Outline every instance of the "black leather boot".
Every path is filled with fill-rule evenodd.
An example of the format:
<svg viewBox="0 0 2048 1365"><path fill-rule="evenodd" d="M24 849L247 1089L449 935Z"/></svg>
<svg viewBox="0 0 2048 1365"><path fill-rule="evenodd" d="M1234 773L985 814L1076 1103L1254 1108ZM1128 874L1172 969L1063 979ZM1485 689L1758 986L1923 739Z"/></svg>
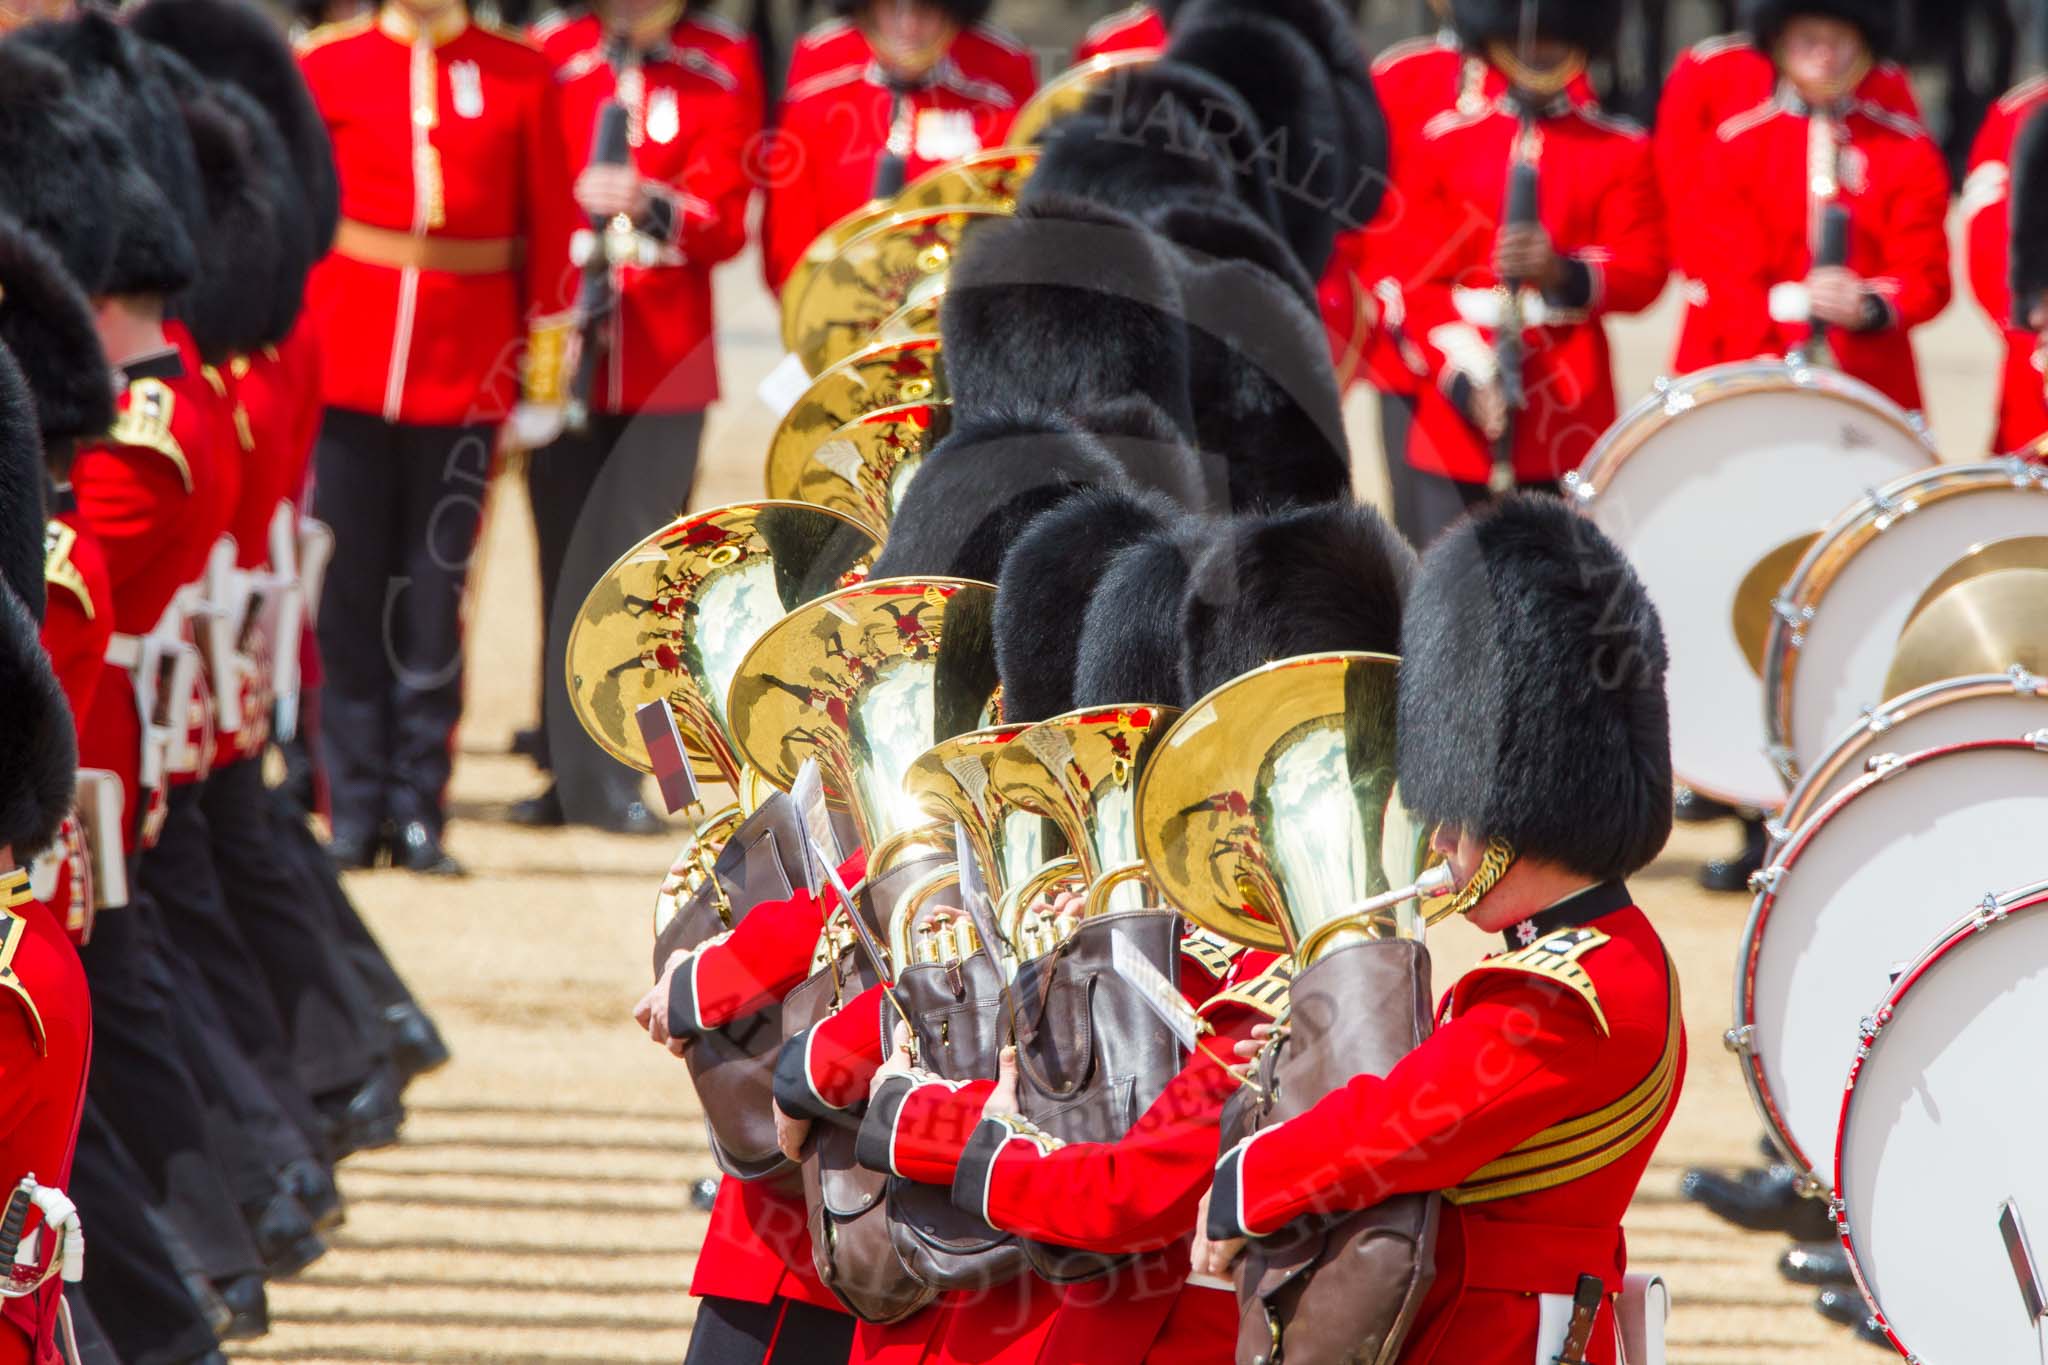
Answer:
<svg viewBox="0 0 2048 1365"><path fill-rule="evenodd" d="M263 1336L269 1331L268 1307L263 1278L260 1274L252 1273L217 1283L214 1288L231 1313L229 1323L218 1334L223 1341L248 1340Z"/></svg>
<svg viewBox="0 0 2048 1365"><path fill-rule="evenodd" d="M450 1058L449 1050L433 1022L417 1004L408 1001L386 1007L383 1012L389 1055L403 1085L446 1064Z"/></svg>
<svg viewBox="0 0 2048 1365"><path fill-rule="evenodd" d="M1754 1231L1783 1232L1797 1241L1823 1241L1833 1234L1824 1202L1803 1197L1799 1192L1799 1174L1792 1166L1780 1162L1767 1168L1746 1170L1732 1175L1699 1167L1686 1172L1680 1183L1681 1195L1738 1227Z"/></svg>
<svg viewBox="0 0 2048 1365"><path fill-rule="evenodd" d="M1784 1278L1794 1283L1816 1286L1855 1286L1847 1251L1838 1240L1795 1243L1782 1254L1779 1263L1779 1271Z"/></svg>
<svg viewBox="0 0 2048 1365"><path fill-rule="evenodd" d="M396 1070L388 1063L377 1068L363 1084L353 1092L338 1092L316 1098L316 1105L331 1124L330 1145L338 1160L352 1153L396 1145L404 1116Z"/></svg>
<svg viewBox="0 0 2048 1365"><path fill-rule="evenodd" d="M1676 820L1682 823L1703 823L1735 817L1736 812L1733 807L1708 797L1703 796L1688 787L1680 786L1675 793L1674 814Z"/></svg>
<svg viewBox="0 0 2048 1365"><path fill-rule="evenodd" d="M342 1197L329 1169L311 1157L289 1163L278 1172L279 1183L302 1205L317 1231L327 1231L340 1225L345 1217Z"/></svg>
<svg viewBox="0 0 2048 1365"><path fill-rule="evenodd" d="M1709 891L1732 893L1748 893L1750 877L1762 867L1768 844L1764 821L1760 818L1745 817L1742 822L1743 843L1739 852L1731 857L1712 860L1703 866L1698 875L1699 885Z"/></svg>
<svg viewBox="0 0 2048 1365"><path fill-rule="evenodd" d="M1855 1288L1830 1287L1821 1290L1815 1301L1815 1309L1827 1320L1850 1328L1860 1340L1889 1350L1893 1349L1889 1340L1871 1317L1867 1303Z"/></svg>
<svg viewBox="0 0 2048 1365"><path fill-rule="evenodd" d="M280 1279L294 1276L325 1254L327 1247L316 1231L311 1216L292 1194L281 1189L265 1202L244 1207L243 1215L270 1278Z"/></svg>

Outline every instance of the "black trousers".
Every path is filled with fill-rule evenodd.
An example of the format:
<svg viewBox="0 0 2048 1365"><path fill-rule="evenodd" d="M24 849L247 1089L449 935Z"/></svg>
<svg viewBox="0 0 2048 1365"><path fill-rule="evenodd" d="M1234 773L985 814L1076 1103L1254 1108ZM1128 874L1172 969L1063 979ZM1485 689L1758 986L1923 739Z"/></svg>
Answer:
<svg viewBox="0 0 2048 1365"><path fill-rule="evenodd" d="M1383 392L1378 395L1381 444L1389 487L1393 519L1398 530L1419 550L1426 545L1422 522L1416 503L1416 480L1420 477L1407 459L1407 450L1414 417L1413 399Z"/></svg>
<svg viewBox="0 0 2048 1365"><path fill-rule="evenodd" d="M834 1365L850 1357L856 1321L848 1314L780 1298L763 1305L707 1295L699 1300L685 1365Z"/></svg>
<svg viewBox="0 0 2048 1365"><path fill-rule="evenodd" d="M1415 521L1414 529L1402 528L1418 548L1425 547L1443 531L1472 511L1489 503L1493 496L1487 484L1463 482L1412 469L1409 473ZM1517 491L1558 494L1560 486L1555 480L1521 482Z"/></svg>
<svg viewBox="0 0 2048 1365"><path fill-rule="evenodd" d="M181 1006L177 978L166 960L157 909L145 891L139 891L130 905L97 918L92 939L81 950L94 1004L94 1051L87 1092L148 1182L150 1199L188 1241L202 1271L215 1281L260 1271L261 1264L209 1133L203 1093L187 1061L187 1040L176 1017Z"/></svg>
<svg viewBox="0 0 2048 1365"><path fill-rule="evenodd" d="M282 1049L273 1034L268 1051L287 1051L292 1072L309 1096L354 1089L366 1080L384 1051L374 1005L339 954L338 934L316 887L308 885L299 865L280 856L280 840L271 822L272 802L256 759L233 762L212 774L204 784L201 805L213 864L227 912L260 966L282 1028ZM327 879L336 877L331 865L322 860ZM252 1040L238 1033L254 1058Z"/></svg>
<svg viewBox="0 0 2048 1365"><path fill-rule="evenodd" d="M463 666L462 610L491 468L495 426L420 426L388 423L370 414L328 408L316 447L314 513L334 529L337 542L317 620L323 670L321 726L335 829L350 835L373 835L385 821L442 826L454 731L460 716Z"/></svg>
<svg viewBox="0 0 2048 1365"><path fill-rule="evenodd" d="M122 1363L140 1365L189 1361L219 1344L184 1285L174 1258L146 1210L151 1197L150 1183L94 1103L88 1102L81 1124L69 1193L77 1205L90 1242L82 1287L93 1317Z"/></svg>
<svg viewBox="0 0 2048 1365"><path fill-rule="evenodd" d="M638 798L639 776L603 752L582 729L569 704L563 664L569 630L589 590L623 553L685 511L691 494L703 428L702 411L671 414L594 415L586 432L566 435L532 456L526 477L534 516L544 619L548 624L540 662L544 765L553 771L566 815L574 822L592 822Z"/></svg>

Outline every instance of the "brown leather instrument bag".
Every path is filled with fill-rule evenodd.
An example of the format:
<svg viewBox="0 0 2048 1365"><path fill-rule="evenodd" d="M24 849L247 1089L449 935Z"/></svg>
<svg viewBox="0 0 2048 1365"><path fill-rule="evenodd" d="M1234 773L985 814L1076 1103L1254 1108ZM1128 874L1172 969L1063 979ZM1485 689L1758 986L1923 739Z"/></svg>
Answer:
<svg viewBox="0 0 2048 1365"><path fill-rule="evenodd" d="M1286 1365L1393 1365L1433 1275L1438 1195L1398 1195L1364 1211L1302 1218L1273 1236L1252 1240L1236 1271L1241 1321L1236 1359L1243 1365L1271 1365L1284 1358ZM1262 1054L1258 1078L1265 1093L1226 1110L1223 1148L1227 1150L1247 1134L1300 1114L1358 1074L1382 1075L1426 1038L1432 1027L1429 957L1423 944L1385 940L1336 949L1300 973L1291 985L1287 1040Z"/></svg>
<svg viewBox="0 0 2048 1365"><path fill-rule="evenodd" d="M1118 912L1089 918L1059 948L1021 965L1011 992L1019 1070L1018 1104L1024 1118L1050 1135L1069 1143L1114 1141L1123 1137L1181 1069L1184 1057L1178 1039L1113 967L1113 946L1119 938L1128 941L1169 981L1176 981L1182 925L1179 916L1163 909ZM1023 1244L1033 1269L1046 1279L1061 1284L1103 1275L1130 1258L1029 1241Z"/></svg>
<svg viewBox="0 0 2048 1365"><path fill-rule="evenodd" d="M801 1165L803 1190L813 1244L814 1262L822 1281L853 1314L874 1324L895 1322L930 1303L938 1291L915 1276L896 1252L886 1211L888 1176L860 1167L855 1156L859 1114L849 1111L844 1123L815 1125ZM793 1037L827 1017L841 1005L877 983L878 977L858 943L790 993L783 1004L784 1037ZM863 918L880 942L885 942L889 913L905 891L950 859L935 854L899 864L857 895ZM882 1012L884 1025L893 1024L893 1012Z"/></svg>
<svg viewBox="0 0 2048 1365"><path fill-rule="evenodd" d="M781 1008L777 1005L733 1024L685 1039L684 1054L704 1112L714 1158L725 1174L744 1180L793 1177L793 1168L777 1147L771 1108L773 1068L784 1034ZM713 874L725 892L734 925L757 905L788 898L805 877L797 809L786 793L773 793L733 834L717 857ZM652 958L657 980L673 950L694 948L733 927L724 920L712 883L707 880L670 920L657 937Z"/></svg>

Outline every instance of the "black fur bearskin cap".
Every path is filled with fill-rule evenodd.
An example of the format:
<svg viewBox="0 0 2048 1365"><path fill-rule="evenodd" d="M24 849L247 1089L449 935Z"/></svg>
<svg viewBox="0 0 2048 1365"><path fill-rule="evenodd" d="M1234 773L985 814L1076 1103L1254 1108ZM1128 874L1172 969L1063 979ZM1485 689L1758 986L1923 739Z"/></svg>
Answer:
<svg viewBox="0 0 2048 1365"><path fill-rule="evenodd" d="M1127 487L1162 494L1179 506L1192 506L1198 480L1189 454L1171 429L1139 434L1142 418L1128 429L1107 433L1032 413L990 413L961 421L923 461L892 521L890 535L875 563L873 577L957 576L997 583L1010 548L1034 518L1088 487Z"/></svg>
<svg viewBox="0 0 2048 1365"><path fill-rule="evenodd" d="M105 432L115 418L115 398L109 364L99 341L90 304L68 274L54 248L11 216L0 212L0 342L10 348L25 375L45 450L52 455L65 454L76 440Z"/></svg>
<svg viewBox="0 0 2048 1365"><path fill-rule="evenodd" d="M1810 15L1838 19L1856 26L1861 31L1874 59L1893 55L1896 39L1896 5L1893 0L1749 0L1745 20L1755 45L1767 55L1772 53L1786 24L1795 17Z"/></svg>
<svg viewBox="0 0 2048 1365"><path fill-rule="evenodd" d="M1415 573L1416 556L1403 538L1370 506L1343 503L1235 518L1222 529L1194 567L1181 606L1182 670L1187 695L1198 697L1247 672L1285 658L1337 651L1399 653L1404 596Z"/></svg>
<svg viewBox="0 0 2048 1365"><path fill-rule="evenodd" d="M33 24L19 31L15 39L40 47L64 63L81 98L118 128L136 159L170 203L190 238L203 232L206 220L195 155L177 112L176 97L152 59L151 47L104 11L87 8L66 19Z"/></svg>
<svg viewBox="0 0 2048 1365"><path fill-rule="evenodd" d="M206 75L241 88L263 106L283 138L301 186L317 255L331 243L339 215L339 191L329 135L282 32L261 6L248 0L150 0L133 12L128 21L138 35L182 57Z"/></svg>
<svg viewBox="0 0 2048 1365"><path fill-rule="evenodd" d="M1407 604L1399 694L1399 777L1406 801L1418 817L1509 842L1517 852L1599 879L1627 876L1652 861L1668 840L1673 818L1673 779L1665 679L1667 654L1659 616L1629 562L1595 525L1554 498L1522 495L1461 523L1430 547Z"/></svg>
<svg viewBox="0 0 2048 1365"><path fill-rule="evenodd" d="M962 28L971 28L985 21L993 5L993 0L931 0ZM832 11L841 17L852 18L858 16L873 0L832 0Z"/></svg>
<svg viewBox="0 0 2048 1365"><path fill-rule="evenodd" d="M948 376L957 414L972 415L978 402L991 397L1007 410L1076 415L1101 402L1144 398L1180 431L1192 428L1187 342L1173 256L1132 218L1077 198L1055 195L1019 207L1015 216L976 223L965 236L949 278L941 322Z"/></svg>
<svg viewBox="0 0 2048 1365"><path fill-rule="evenodd" d="M1110 559L1089 598L1080 629L1078 661L1074 679L1074 708L1144 700L1167 706L1189 706L1197 697L1187 691L1182 664L1181 607L1193 569L1220 523L1211 517L1183 515L1144 533L1118 549Z"/></svg>
<svg viewBox="0 0 2048 1365"><path fill-rule="evenodd" d="M2048 110L2035 110L2020 131L2011 158L2011 232L2009 254L2009 272L2013 311L2012 326L2029 331L2032 305L2048 287Z"/></svg>
<svg viewBox="0 0 2048 1365"><path fill-rule="evenodd" d="M1162 497L1114 485L1082 489L1028 522L1001 565L994 618L996 656L1004 691L1005 720L1034 723L1075 709L1081 616L1116 552L1147 534L1161 529L1181 515L1178 505ZM1165 702L1164 698L1132 695L1110 700Z"/></svg>
<svg viewBox="0 0 2048 1365"><path fill-rule="evenodd" d="M76 97L69 75L60 62L26 43L0 40L0 206L57 248L68 272L90 296L104 295L119 237L119 224L106 209L112 176L99 158L97 137L104 127Z"/></svg>
<svg viewBox="0 0 2048 1365"><path fill-rule="evenodd" d="M37 855L53 840L74 799L77 762L74 723L39 636L37 619L11 588L0 588L0 732L9 738L0 748L0 844L9 847L18 865ZM40 524L34 534L38 583L43 537Z"/></svg>
<svg viewBox="0 0 2048 1365"><path fill-rule="evenodd" d="M260 103L234 83L213 81L210 92L235 116L249 138L255 186L269 209L274 225L269 254L273 259L269 288L256 288L251 301L269 304L260 319L252 312L247 321L247 332L233 349L243 352L283 341L292 330L303 307L308 276L325 248L316 244L316 227L293 166L287 143Z"/></svg>
<svg viewBox="0 0 2048 1365"><path fill-rule="evenodd" d="M206 191L210 228L201 244L201 267L197 281L177 302L177 311L206 362L219 365L238 353L253 351L267 340L274 311L274 288L280 274L280 234L277 214L271 203L253 129L236 110L261 112L237 90L210 87L181 101L181 113L197 150Z"/></svg>
<svg viewBox="0 0 2048 1365"><path fill-rule="evenodd" d="M38 621L44 612L44 578L45 472L32 392L10 348L0 343L0 580ZM7 743L14 743L16 736L7 731Z"/></svg>
<svg viewBox="0 0 2048 1365"><path fill-rule="evenodd" d="M1620 0L1537 0L1536 37L1562 42L1591 56L1603 55L1613 45L1620 26ZM1464 47L1478 53L1493 41L1517 42L1522 34L1523 0L1451 0L1451 21Z"/></svg>
<svg viewBox="0 0 2048 1365"><path fill-rule="evenodd" d="M1172 60L1204 69L1233 86L1250 105L1261 127L1263 156L1273 163L1272 179L1285 232L1309 274L1319 278L1326 268L1338 234L1361 228L1376 214L1387 180L1389 134L1368 74L1368 59L1348 18L1329 0L1201 0L1181 18L1169 50Z"/></svg>

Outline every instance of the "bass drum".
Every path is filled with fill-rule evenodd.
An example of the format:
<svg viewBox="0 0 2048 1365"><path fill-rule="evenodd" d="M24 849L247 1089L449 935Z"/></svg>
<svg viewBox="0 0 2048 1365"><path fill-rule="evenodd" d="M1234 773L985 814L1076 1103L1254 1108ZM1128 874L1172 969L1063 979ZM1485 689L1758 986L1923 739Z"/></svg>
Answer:
<svg viewBox="0 0 2048 1365"><path fill-rule="evenodd" d="M1768 739L1789 783L1795 781L1826 752L1826 746L1868 709L1886 701L1886 681L1905 625L1925 591L1958 561L1989 544L2048 536L2048 470L2007 459L1982 465L1933 469L1895 482L1867 495L1835 520L1802 558L1784 588L1778 611L1771 617L1765 668Z"/></svg>
<svg viewBox="0 0 2048 1365"><path fill-rule="evenodd" d="M2040 1160L2042 1134L2048 1131L2048 1089L2027 1080L2048 1030L2048 882L1987 902L1956 923L1906 969L1864 1025L1864 1048L1850 1071L1838 1114L1836 1207L1855 1274L1879 1324L1903 1357L1933 1365L2039 1365L2044 1327L2030 1316L2007 1244L2007 1217L2033 1249L2034 1269L2048 1277L2048 1166Z"/></svg>
<svg viewBox="0 0 2048 1365"><path fill-rule="evenodd" d="M1789 1161L1828 1185L1842 1081L1855 1055L1857 1022L1884 992L1894 970L1935 938L1957 911L1986 894L2034 880L2042 873L2041 831L2048 828L2048 752L2017 738L1974 742L1892 759L1843 790L1790 837L1763 873L1738 956L1734 1029L1729 1036L1761 1116Z"/></svg>
<svg viewBox="0 0 2048 1365"><path fill-rule="evenodd" d="M1832 798L1866 773L1870 764L1889 754L1911 753L1984 739L2025 737L2048 730L2048 679L2017 668L2006 674L1982 674L1942 680L1900 695L1868 713L1840 737L1806 772L1789 796L1773 834L1779 840L1786 838Z"/></svg>
<svg viewBox="0 0 2048 1365"><path fill-rule="evenodd" d="M1836 372L1753 362L1710 368L1666 384L1605 434L1567 486L1587 513L1629 556L1660 611L1666 632L1674 767L1681 780L1698 792L1744 807L1776 810L1786 790L1766 752L1760 660L1769 606L1809 539L1866 491L1932 464L1935 454L1908 415L1872 388Z"/></svg>

